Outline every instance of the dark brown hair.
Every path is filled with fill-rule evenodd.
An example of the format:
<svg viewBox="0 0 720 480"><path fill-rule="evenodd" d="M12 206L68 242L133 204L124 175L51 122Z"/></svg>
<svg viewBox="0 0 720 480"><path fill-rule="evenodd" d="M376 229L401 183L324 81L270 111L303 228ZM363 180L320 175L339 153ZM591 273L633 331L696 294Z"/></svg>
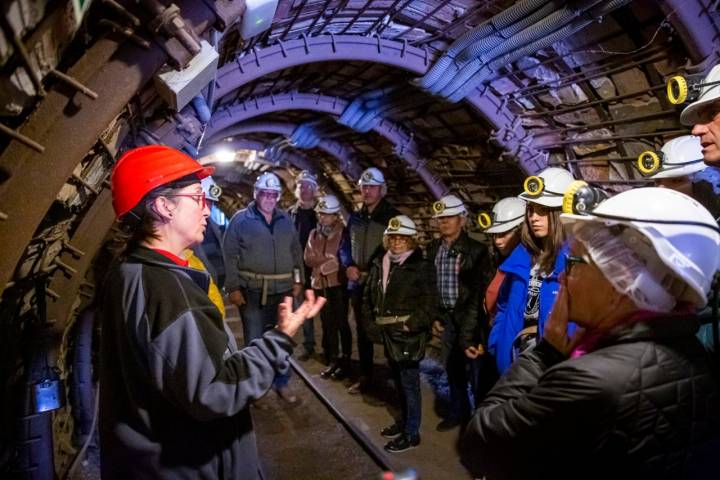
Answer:
<svg viewBox="0 0 720 480"><path fill-rule="evenodd" d="M539 272L546 274L550 274L553 270L559 251L566 239L563 226L560 221L561 208L547 208L548 213L548 235L541 239L536 237L532 232L529 219L534 204L529 203L527 208L521 232L521 242L529 252L532 258L533 263L539 264Z"/></svg>

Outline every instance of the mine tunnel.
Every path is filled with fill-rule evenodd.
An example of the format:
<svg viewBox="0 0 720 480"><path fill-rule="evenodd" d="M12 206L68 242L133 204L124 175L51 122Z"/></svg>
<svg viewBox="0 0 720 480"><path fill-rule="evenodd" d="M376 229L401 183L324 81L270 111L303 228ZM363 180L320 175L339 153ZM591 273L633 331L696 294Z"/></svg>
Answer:
<svg viewBox="0 0 720 480"><path fill-rule="evenodd" d="M718 294L720 254L720 4L710 0L7 0L0 11L0 286L0 477L11 479L215 478L232 479L717 478L720 425Z"/></svg>

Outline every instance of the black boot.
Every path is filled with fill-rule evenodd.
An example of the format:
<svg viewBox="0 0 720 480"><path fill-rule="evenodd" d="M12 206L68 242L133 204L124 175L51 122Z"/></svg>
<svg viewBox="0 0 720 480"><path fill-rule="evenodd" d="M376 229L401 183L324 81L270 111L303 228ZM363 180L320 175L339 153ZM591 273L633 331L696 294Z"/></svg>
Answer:
<svg viewBox="0 0 720 480"><path fill-rule="evenodd" d="M320 374L321 378L325 379L329 379L334 378L333 376L338 369L340 368L338 364L334 362L331 362L329 367L321 372Z"/></svg>
<svg viewBox="0 0 720 480"><path fill-rule="evenodd" d="M420 438L419 434L412 435L412 434L403 433L402 435L391 441L387 443L384 447L385 450L391 453L396 453L401 452L417 447L420 443Z"/></svg>

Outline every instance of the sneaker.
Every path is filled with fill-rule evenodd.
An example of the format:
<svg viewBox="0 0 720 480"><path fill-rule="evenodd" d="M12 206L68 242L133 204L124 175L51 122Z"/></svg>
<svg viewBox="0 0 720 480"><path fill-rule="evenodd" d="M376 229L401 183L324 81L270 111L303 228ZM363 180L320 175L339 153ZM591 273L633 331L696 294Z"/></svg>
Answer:
<svg viewBox="0 0 720 480"><path fill-rule="evenodd" d="M285 386L277 389L276 391L279 396L286 402L290 404L293 404L297 402L297 397L292 391L289 386Z"/></svg>
<svg viewBox="0 0 720 480"><path fill-rule="evenodd" d="M396 422L396 423L382 429L380 433L384 438L393 439L399 436L403 433L403 428L400 424Z"/></svg>
<svg viewBox="0 0 720 480"><path fill-rule="evenodd" d="M339 366L338 365L334 372L331 373L330 378L333 380L337 381L341 381L348 377L348 373L346 370Z"/></svg>
<svg viewBox="0 0 720 480"><path fill-rule="evenodd" d="M354 383L347 389L347 393L354 395L365 393L368 389L370 384L369 380L365 377L361 377L358 381Z"/></svg>
<svg viewBox="0 0 720 480"><path fill-rule="evenodd" d="M414 435L403 433L403 434L387 443L383 448L388 452L393 453L397 453L401 452L417 447L420 443L420 438L419 434Z"/></svg>
<svg viewBox="0 0 720 480"><path fill-rule="evenodd" d="M449 431L462 424L459 419L451 418L444 418L436 427L436 431L440 432L444 432Z"/></svg>
<svg viewBox="0 0 720 480"><path fill-rule="evenodd" d="M335 363L331 363L329 367L321 372L320 374L321 378L327 379L334 378L333 376L335 373L339 368L339 366Z"/></svg>

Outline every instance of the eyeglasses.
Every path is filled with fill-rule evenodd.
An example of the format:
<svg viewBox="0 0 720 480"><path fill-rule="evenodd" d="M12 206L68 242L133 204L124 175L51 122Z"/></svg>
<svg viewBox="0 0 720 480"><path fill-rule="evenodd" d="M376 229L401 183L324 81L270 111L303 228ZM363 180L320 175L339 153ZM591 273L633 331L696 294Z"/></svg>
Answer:
<svg viewBox="0 0 720 480"><path fill-rule="evenodd" d="M262 191L258 191L257 195L260 197L263 197L275 199L279 197L279 193L270 191L264 191L260 190Z"/></svg>
<svg viewBox="0 0 720 480"><path fill-rule="evenodd" d="M572 270L573 266L577 264L588 264L588 261L584 258L580 256L571 255L569 254L565 254L565 264L566 262L565 271L566 275L570 275Z"/></svg>
<svg viewBox="0 0 720 480"><path fill-rule="evenodd" d="M195 194L176 194L166 195L169 197L185 197L192 198L204 210L207 205L206 198L204 193L199 193Z"/></svg>

